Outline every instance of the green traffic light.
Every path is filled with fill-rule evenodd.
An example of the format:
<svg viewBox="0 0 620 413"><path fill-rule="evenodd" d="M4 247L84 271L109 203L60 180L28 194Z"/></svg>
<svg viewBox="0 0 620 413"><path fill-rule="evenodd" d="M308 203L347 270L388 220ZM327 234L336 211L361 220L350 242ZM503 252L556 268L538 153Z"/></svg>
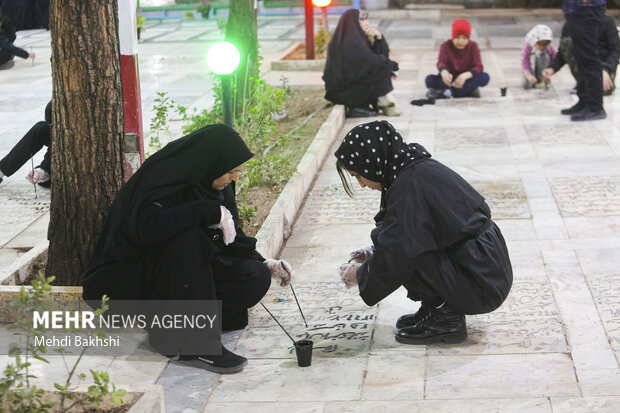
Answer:
<svg viewBox="0 0 620 413"><path fill-rule="evenodd" d="M221 75L225 74L229 74L235 71L239 64L240 60L240 54L236 46L228 42L220 42L213 45L209 50L207 54L207 63L210 69L217 74Z"/></svg>

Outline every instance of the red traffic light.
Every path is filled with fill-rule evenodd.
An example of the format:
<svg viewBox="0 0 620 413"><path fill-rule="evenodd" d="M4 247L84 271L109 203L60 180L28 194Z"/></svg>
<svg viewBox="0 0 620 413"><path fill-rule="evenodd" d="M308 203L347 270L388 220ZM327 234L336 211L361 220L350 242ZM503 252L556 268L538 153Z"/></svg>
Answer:
<svg viewBox="0 0 620 413"><path fill-rule="evenodd" d="M330 5L331 4L331 0L312 0L313 4L318 7L326 7Z"/></svg>

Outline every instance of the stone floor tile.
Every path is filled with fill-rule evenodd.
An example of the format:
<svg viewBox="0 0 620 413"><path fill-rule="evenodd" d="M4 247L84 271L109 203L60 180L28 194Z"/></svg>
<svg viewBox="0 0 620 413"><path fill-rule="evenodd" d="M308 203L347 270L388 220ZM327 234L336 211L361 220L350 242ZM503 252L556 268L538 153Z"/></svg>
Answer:
<svg viewBox="0 0 620 413"><path fill-rule="evenodd" d="M595 275L615 275L619 273L620 251L620 247L611 247L599 241L598 248L588 249L580 249L576 251L579 262L583 271L586 276Z"/></svg>
<svg viewBox="0 0 620 413"><path fill-rule="evenodd" d="M323 413L326 404L322 402L274 402L252 403L223 403L211 402L205 408L204 413L265 413L284 412L307 413Z"/></svg>
<svg viewBox="0 0 620 413"><path fill-rule="evenodd" d="M578 369L576 370L583 397L596 396L616 396L620 387L620 368L617 367L613 368L610 364L610 368L606 369Z"/></svg>
<svg viewBox="0 0 620 413"><path fill-rule="evenodd" d="M367 368L368 372L365 379L362 394L362 400L415 400L422 399L424 395L425 367L426 360L423 356L411 354L391 354L370 355Z"/></svg>
<svg viewBox="0 0 620 413"><path fill-rule="evenodd" d="M503 399L496 399L429 400L405 401L372 401L350 402L326 402L324 413L374 413L383 411L390 412L405 412L428 413L446 412L475 413L483 412L488 413L552 413L549 401L545 398Z"/></svg>
<svg viewBox="0 0 620 413"><path fill-rule="evenodd" d="M573 365L569 356L564 354L530 354L519 355L449 356L436 356L428 358L426 399L457 399L484 398L490 394L498 398L546 397L553 396L579 396L579 390L575 376Z"/></svg>
<svg viewBox="0 0 620 413"><path fill-rule="evenodd" d="M617 413L620 405L620 397L588 397L578 398L552 397L550 399L553 410L554 413L590 413L594 412L599 413Z"/></svg>
<svg viewBox="0 0 620 413"><path fill-rule="evenodd" d="M363 382L363 378L367 360L363 358L313 358L312 366L304 368L297 367L297 361L272 359L251 361L240 374L221 376L220 381L213 391L209 402L242 402L305 401L309 402L343 400L359 400Z"/></svg>

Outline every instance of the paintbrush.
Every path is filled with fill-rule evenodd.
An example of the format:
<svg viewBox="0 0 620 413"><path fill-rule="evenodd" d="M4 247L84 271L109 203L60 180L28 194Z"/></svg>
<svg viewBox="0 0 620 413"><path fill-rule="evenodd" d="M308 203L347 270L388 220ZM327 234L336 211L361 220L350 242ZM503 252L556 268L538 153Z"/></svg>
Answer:
<svg viewBox="0 0 620 413"><path fill-rule="evenodd" d="M294 344L295 342L295 341L292 337L284 328L273 315L261 301L260 303L263 307L269 314L280 327L293 342Z"/></svg>
<svg viewBox="0 0 620 413"><path fill-rule="evenodd" d="M294 290L292 284L289 284L291 288L293 294L298 307L306 328L308 328L308 326L304 315L300 306L299 302L297 298Z"/></svg>

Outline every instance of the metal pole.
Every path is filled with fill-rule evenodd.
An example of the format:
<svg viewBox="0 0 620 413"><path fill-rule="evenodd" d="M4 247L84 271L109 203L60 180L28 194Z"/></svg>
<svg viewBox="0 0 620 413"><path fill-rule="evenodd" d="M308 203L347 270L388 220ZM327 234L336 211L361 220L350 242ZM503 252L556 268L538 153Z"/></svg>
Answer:
<svg viewBox="0 0 620 413"><path fill-rule="evenodd" d="M233 119L231 81L231 74L230 74L220 76L222 85L222 100L223 110L224 124L232 128L233 124Z"/></svg>
<svg viewBox="0 0 620 413"><path fill-rule="evenodd" d="M306 48L306 60L315 60L314 43L314 24L313 5L312 0L304 0L305 6L305 20L306 38L306 42L305 46Z"/></svg>

